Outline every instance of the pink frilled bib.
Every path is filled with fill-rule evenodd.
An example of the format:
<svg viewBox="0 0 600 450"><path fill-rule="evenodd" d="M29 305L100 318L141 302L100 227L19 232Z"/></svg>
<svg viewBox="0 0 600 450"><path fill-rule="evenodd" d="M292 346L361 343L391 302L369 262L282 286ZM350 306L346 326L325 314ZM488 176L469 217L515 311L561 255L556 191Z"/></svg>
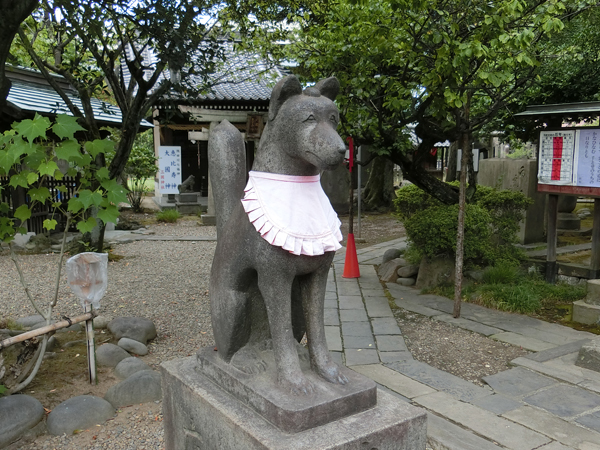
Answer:
<svg viewBox="0 0 600 450"><path fill-rule="evenodd" d="M340 229L341 222L338 218L320 184L320 175L310 176L296 176L250 171L249 178L242 203L250 221L263 238L272 245L281 247L296 255L316 256L342 248L339 242L343 239Z"/></svg>

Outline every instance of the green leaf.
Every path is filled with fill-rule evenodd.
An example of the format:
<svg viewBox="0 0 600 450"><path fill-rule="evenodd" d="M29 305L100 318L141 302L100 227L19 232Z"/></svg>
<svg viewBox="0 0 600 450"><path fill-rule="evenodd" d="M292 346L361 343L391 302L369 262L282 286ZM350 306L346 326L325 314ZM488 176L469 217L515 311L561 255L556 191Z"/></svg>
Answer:
<svg viewBox="0 0 600 450"><path fill-rule="evenodd" d="M109 202L115 205L123 202L127 202L127 191L118 183L113 179L105 181L100 184L107 192L107 197Z"/></svg>
<svg viewBox="0 0 600 450"><path fill-rule="evenodd" d="M29 172L27 175L27 180L28 184L32 184L36 182L39 178L38 174L34 172Z"/></svg>
<svg viewBox="0 0 600 450"><path fill-rule="evenodd" d="M14 213L14 217L24 222L30 218L32 213L28 206L26 205L21 205L16 209Z"/></svg>
<svg viewBox="0 0 600 450"><path fill-rule="evenodd" d="M50 198L50 193L47 187L41 187L39 188L33 188L28 191L28 195L29 195L32 201L38 201L42 203L43 203L48 199Z"/></svg>
<svg viewBox="0 0 600 450"><path fill-rule="evenodd" d="M115 143L106 139L102 140L95 139L97 140L90 142L89 141L85 143L85 148L88 153L94 158L100 153L106 153L114 148Z"/></svg>
<svg viewBox="0 0 600 450"><path fill-rule="evenodd" d="M89 207L93 202L92 198L93 192L88 189L84 189L79 192L78 198L85 209L89 208Z"/></svg>
<svg viewBox="0 0 600 450"><path fill-rule="evenodd" d="M105 167L103 167L96 171L96 178L99 180L104 180L108 179L110 175L108 169Z"/></svg>
<svg viewBox="0 0 600 450"><path fill-rule="evenodd" d="M69 212L76 213L84 209L84 206L80 199L76 197L72 197L68 202L68 207L67 209Z"/></svg>
<svg viewBox="0 0 600 450"><path fill-rule="evenodd" d="M76 162L82 160L82 155L80 151L81 146L77 141L73 140L68 140L60 143L58 147L56 147L55 151L57 158L71 162Z"/></svg>
<svg viewBox="0 0 600 450"><path fill-rule="evenodd" d="M113 205L109 205L106 209L102 209L98 211L97 215L105 224L109 222L116 224L119 213L117 206Z"/></svg>
<svg viewBox="0 0 600 450"><path fill-rule="evenodd" d="M12 124L14 128L23 136L31 143L38 137L46 138L46 131L50 126L50 120L36 113L34 119L26 119L20 122Z"/></svg>
<svg viewBox="0 0 600 450"><path fill-rule="evenodd" d="M38 168L40 175L47 175L51 177L53 177L56 171L60 171L55 161L49 160L51 161L46 161L41 163Z"/></svg>
<svg viewBox="0 0 600 450"><path fill-rule="evenodd" d="M43 222L43 227L48 230L54 230L57 224L57 221L53 219L45 219Z"/></svg>
<svg viewBox="0 0 600 450"><path fill-rule="evenodd" d="M58 136L62 139L69 138L67 139L72 139L75 132L80 131L86 130L78 124L75 117L62 114L56 116L56 123L52 127L52 131Z"/></svg>
<svg viewBox="0 0 600 450"><path fill-rule="evenodd" d="M27 171L22 171L24 172L21 172L11 176L10 179L9 185L12 187L19 187L28 188L29 186L27 175Z"/></svg>
<svg viewBox="0 0 600 450"><path fill-rule="evenodd" d="M16 161L15 157L12 154L5 150L0 150L0 168L5 172L3 173L8 173Z"/></svg>
<svg viewBox="0 0 600 450"><path fill-rule="evenodd" d="M88 220L78 222L76 226L78 230L82 233L84 233L91 232L97 225L97 224L96 220L92 217L91 217L87 219Z"/></svg>

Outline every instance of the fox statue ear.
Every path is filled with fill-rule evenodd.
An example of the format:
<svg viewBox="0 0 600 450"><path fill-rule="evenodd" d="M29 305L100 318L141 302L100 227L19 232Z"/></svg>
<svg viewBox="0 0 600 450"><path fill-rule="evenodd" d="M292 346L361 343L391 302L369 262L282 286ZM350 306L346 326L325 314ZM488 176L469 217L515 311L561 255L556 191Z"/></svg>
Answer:
<svg viewBox="0 0 600 450"><path fill-rule="evenodd" d="M280 108L286 100L295 95L300 95L302 92L302 87L297 77L293 75L290 75L279 81L275 86L272 92L269 107L269 112L268 119L273 120L276 116Z"/></svg>
<svg viewBox="0 0 600 450"><path fill-rule="evenodd" d="M340 89L340 85L338 80L334 77L330 77L319 81L314 87L321 93L321 95L326 97L333 101L334 101L338 94Z"/></svg>

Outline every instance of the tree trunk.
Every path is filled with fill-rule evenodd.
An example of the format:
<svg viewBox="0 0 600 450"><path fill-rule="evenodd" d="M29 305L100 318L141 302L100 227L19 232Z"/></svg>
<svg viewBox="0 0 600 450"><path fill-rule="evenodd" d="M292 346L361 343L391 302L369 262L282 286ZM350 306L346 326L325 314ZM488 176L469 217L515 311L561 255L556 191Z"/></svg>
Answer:
<svg viewBox="0 0 600 450"><path fill-rule="evenodd" d="M11 84L9 79L5 77L5 64L10 51L10 47L20 25L32 12L38 4L38 0L0 0L0 95L0 112L6 105L6 101L10 88Z"/></svg>
<svg viewBox="0 0 600 450"><path fill-rule="evenodd" d="M457 158L459 142L454 140L450 145L449 149L447 170L445 182L449 182L456 181L457 177Z"/></svg>
<svg viewBox="0 0 600 450"><path fill-rule="evenodd" d="M462 286L463 263L464 253L464 227L465 217L466 195L467 164L470 151L470 141L468 132L463 132L461 139L462 152L460 178L458 223L457 232L456 259L455 264L455 286L454 301L453 318L460 318Z"/></svg>
<svg viewBox="0 0 600 450"><path fill-rule="evenodd" d="M393 176L393 169L394 163L390 160L382 156L377 156L374 160L371 168L369 177L364 192L363 203L365 206L365 210L375 210L380 209L389 210L392 205L392 201L394 197Z"/></svg>

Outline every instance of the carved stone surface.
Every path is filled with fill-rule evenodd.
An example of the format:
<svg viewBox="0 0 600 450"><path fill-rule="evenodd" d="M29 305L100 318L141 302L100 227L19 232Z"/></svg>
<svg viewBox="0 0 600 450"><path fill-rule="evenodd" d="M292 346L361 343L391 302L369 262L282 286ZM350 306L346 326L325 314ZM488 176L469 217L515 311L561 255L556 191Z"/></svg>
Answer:
<svg viewBox="0 0 600 450"><path fill-rule="evenodd" d="M271 351L261 351L261 357L267 364L267 370L257 374L245 374L220 359L213 348L205 348L198 353L198 371L261 415L284 432L295 433L326 424L346 416L360 412L375 406L377 394L375 382L345 367L341 367L342 372L349 381L346 385L329 383L311 372L306 357L300 364L315 389L315 396L297 396L277 386L275 367Z"/></svg>
<svg viewBox="0 0 600 450"><path fill-rule="evenodd" d="M426 412L379 390L377 406L351 416L340 419L318 427L292 434L282 431L202 375L198 374L196 357L190 357L167 362L161 365L163 389L164 393L163 408L166 450L232 450L236 449L259 450L312 450L316 449L345 450L371 449L384 450L424 450L426 445Z"/></svg>
<svg viewBox="0 0 600 450"><path fill-rule="evenodd" d="M255 229L242 205L246 180L245 147L241 133L226 120L211 130L208 146L211 183L216 208L218 240L210 280L211 314L215 339L220 358L245 372L264 370L259 348L272 340L278 386L300 395L310 395L315 389L300 368L296 345L307 332L312 370L331 383L344 384L347 380L329 355L324 332L324 300L327 276L335 252L329 251L317 256L295 255L266 241ZM295 75L280 80L273 89L269 110L269 120L261 137L252 171L295 176L313 176L336 167L344 160L345 146L337 131L338 111L333 101L339 89L337 79L329 78L304 91Z"/></svg>

